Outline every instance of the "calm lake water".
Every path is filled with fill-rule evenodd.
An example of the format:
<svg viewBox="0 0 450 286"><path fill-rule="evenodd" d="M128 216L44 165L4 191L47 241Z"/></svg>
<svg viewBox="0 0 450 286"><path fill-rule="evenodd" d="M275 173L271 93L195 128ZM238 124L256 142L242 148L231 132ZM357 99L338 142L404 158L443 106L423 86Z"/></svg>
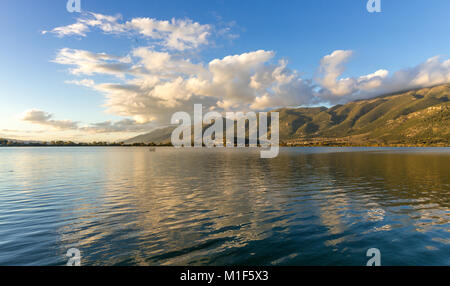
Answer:
<svg viewBox="0 0 450 286"><path fill-rule="evenodd" d="M95 147L69 148L0 148L0 265L66 265L66 251L74 247L81 250L81 265L366 265L368 248L380 248L382 265L450 265L450 148L283 148L276 159L260 159L258 150L191 149L158 148L154 153L146 148Z"/></svg>

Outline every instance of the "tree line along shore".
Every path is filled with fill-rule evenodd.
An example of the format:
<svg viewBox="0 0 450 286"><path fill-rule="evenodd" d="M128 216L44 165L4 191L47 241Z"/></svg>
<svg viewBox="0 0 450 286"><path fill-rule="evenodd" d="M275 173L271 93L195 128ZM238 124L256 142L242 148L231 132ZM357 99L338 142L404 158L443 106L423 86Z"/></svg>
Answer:
<svg viewBox="0 0 450 286"><path fill-rule="evenodd" d="M327 140L308 140L302 141L297 140L293 141L283 141L278 144L282 147L450 147L449 142L426 140L412 144L410 143L394 142L390 143L358 142L345 141ZM67 141L34 142L18 141L4 139L0 139L0 147L98 147L172 147L172 143L137 143L127 144L123 142L92 142L88 143Z"/></svg>

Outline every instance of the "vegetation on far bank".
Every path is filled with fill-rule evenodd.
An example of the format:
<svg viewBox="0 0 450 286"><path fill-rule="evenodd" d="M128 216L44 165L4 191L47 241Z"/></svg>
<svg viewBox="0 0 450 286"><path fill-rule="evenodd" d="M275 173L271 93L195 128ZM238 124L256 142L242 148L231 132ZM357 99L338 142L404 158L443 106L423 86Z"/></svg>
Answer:
<svg viewBox="0 0 450 286"><path fill-rule="evenodd" d="M170 144L141 143L126 144L123 142L92 142L88 143L67 141L61 141L39 142L32 142L20 141L5 139L0 139L0 147L94 147L98 146L109 147L109 146L114 147L154 147L173 146Z"/></svg>
<svg viewBox="0 0 450 286"><path fill-rule="evenodd" d="M140 143L126 144L123 142L114 143L104 142L78 143L70 141L33 142L24 142L5 139L0 139L0 147L172 147L172 144L168 143L163 144L149 143ZM394 143L389 144L377 143L364 143L334 142L325 141L321 142L317 141L313 142L304 141L306 142L280 142L280 147L450 147L450 145L442 142L425 141L414 144Z"/></svg>

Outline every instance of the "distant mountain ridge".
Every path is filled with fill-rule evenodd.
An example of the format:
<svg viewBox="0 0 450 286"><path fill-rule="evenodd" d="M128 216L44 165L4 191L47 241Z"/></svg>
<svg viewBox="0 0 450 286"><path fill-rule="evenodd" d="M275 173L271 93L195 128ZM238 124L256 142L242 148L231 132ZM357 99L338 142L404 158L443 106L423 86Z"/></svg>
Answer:
<svg viewBox="0 0 450 286"><path fill-rule="evenodd" d="M177 127L171 126L167 126L169 127L165 127L158 129L154 130L148 133L134 137L124 141L125 144L146 143L165 144L170 143L171 139L171 137L172 131Z"/></svg>
<svg viewBox="0 0 450 286"><path fill-rule="evenodd" d="M280 113L280 142L289 145L397 145L395 144L450 146L450 113L449 108L450 84L446 84L427 88L423 88L361 100L354 101L343 105L337 105L330 108L323 107L301 108L284 108L273 110ZM126 144L141 143L169 143L171 134L175 127L169 126L126 140Z"/></svg>

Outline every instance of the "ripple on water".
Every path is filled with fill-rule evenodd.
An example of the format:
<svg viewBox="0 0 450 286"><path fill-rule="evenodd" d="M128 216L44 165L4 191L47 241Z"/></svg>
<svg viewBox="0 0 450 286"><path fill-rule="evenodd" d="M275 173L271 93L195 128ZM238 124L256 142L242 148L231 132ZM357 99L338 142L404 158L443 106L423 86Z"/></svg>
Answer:
<svg viewBox="0 0 450 286"><path fill-rule="evenodd" d="M1 150L0 177L0 265L63 265L66 261L65 252L72 247L80 248L84 265L366 265L366 249L374 247L381 249L384 265L449 265L450 249L450 148L439 149L319 148L284 148L275 160L261 160L256 150L176 150L169 148L158 148L157 152L149 152L144 148L10 148Z"/></svg>

